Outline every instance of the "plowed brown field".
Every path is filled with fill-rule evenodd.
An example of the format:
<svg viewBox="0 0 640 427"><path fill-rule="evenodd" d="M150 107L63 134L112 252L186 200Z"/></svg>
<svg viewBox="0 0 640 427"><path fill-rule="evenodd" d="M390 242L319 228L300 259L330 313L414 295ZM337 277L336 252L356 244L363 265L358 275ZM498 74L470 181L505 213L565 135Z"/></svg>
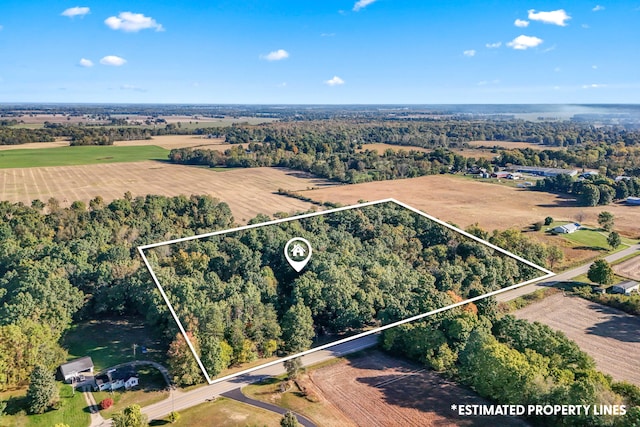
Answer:
<svg viewBox="0 0 640 427"><path fill-rule="evenodd" d="M381 181L300 192L303 195L319 201L330 201L351 204L363 199L370 201L387 198L394 198L411 205L443 220L452 222L464 228L476 222L486 230L526 227L549 216L559 220L576 220L581 217L580 222L596 225L598 214L604 210L611 212L615 217L616 230L634 238L640 235L640 224L638 220L640 208L618 204L594 207L577 206L575 200L552 194L484 182L447 174L391 181Z"/></svg>
<svg viewBox="0 0 640 427"><path fill-rule="evenodd" d="M564 296L560 293L548 297L521 309L515 312L515 316L532 321L538 321L565 333L568 338L576 342L581 349L593 357L599 370L610 375L618 381L627 381L640 386L640 332L640 317L631 315L618 310L577 297Z"/></svg>
<svg viewBox="0 0 640 427"><path fill-rule="evenodd" d="M490 404L472 392L444 379L432 371L425 370L421 367L377 351L368 352L366 356L356 358L313 371L311 375L312 380L323 396L336 406L358 426L527 426L525 422L516 418L506 417L482 417L460 416L450 405L473 404Z"/></svg>
<svg viewBox="0 0 640 427"><path fill-rule="evenodd" d="M107 201L122 197L128 190L135 196L150 194L174 195L208 194L226 202L230 207L236 221L245 222L259 213L272 214L278 212L291 213L310 209L315 205L295 199L273 194L279 189L298 190L329 185L326 181L301 173L284 169L270 168L236 169L218 172L209 169L149 161L143 162L103 164L98 165L4 169L0 170L0 199L29 204L35 198L46 202L51 196L59 200L64 208L76 200L88 201L99 195Z"/></svg>

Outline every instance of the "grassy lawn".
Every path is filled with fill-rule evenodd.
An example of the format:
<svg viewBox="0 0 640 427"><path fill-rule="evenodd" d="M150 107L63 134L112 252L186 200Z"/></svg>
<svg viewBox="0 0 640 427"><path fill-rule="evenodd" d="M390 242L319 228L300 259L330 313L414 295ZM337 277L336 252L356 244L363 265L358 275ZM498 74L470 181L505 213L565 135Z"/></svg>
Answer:
<svg viewBox="0 0 640 427"><path fill-rule="evenodd" d="M622 244L616 250L611 250L611 248L607 242L607 232L590 229L581 229L573 233L557 235L567 240L573 244L577 248L582 248L605 252L611 254L625 249L630 245L637 243L637 240L621 237ZM554 223L550 228L552 228L558 225L563 225L563 223Z"/></svg>
<svg viewBox="0 0 640 427"><path fill-rule="evenodd" d="M180 418L175 424L170 424L168 420L155 420L150 422L150 426L156 426L169 425L179 427L204 426L229 427L260 426L276 427L280 426L281 416L277 414L239 402L221 397L212 402L204 403L180 412Z"/></svg>
<svg viewBox="0 0 640 427"><path fill-rule="evenodd" d="M155 336L154 331L145 326L141 320L133 317L121 317L109 319L94 320L74 325L65 335L62 342L63 346L69 351L69 359L85 356L91 356L94 363L96 372L117 364L137 360L150 360L164 363L167 349L162 346L159 338ZM147 348L147 354L141 354L140 345ZM134 343L137 345L135 359L133 353Z"/></svg>
<svg viewBox="0 0 640 427"><path fill-rule="evenodd" d="M157 146L135 146L129 147L107 146L79 146L75 147L64 147L37 149L21 149L0 151L0 168L16 168L35 167L81 165L140 161L147 160L167 160L170 151Z"/></svg>
<svg viewBox="0 0 640 427"><path fill-rule="evenodd" d="M161 374L157 369L147 366L142 366L137 369L139 376L140 386L130 391L125 391L124 389L116 390L112 393L107 391L95 392L93 394L95 401L99 404L103 399L110 398L114 399L114 406L107 410L101 411L101 415L105 418L111 418L114 413L122 410L128 406L134 404L138 404L141 406L146 406L160 401L169 397L169 392L165 390L167 386Z"/></svg>
<svg viewBox="0 0 640 427"><path fill-rule="evenodd" d="M572 278L573 281L578 282L588 283L592 283L591 281L587 276L587 274L583 274ZM628 279L624 278L621 276L614 274L613 277L613 284L628 280ZM604 286L607 287L609 286Z"/></svg>
<svg viewBox="0 0 640 427"><path fill-rule="evenodd" d="M81 393L77 392L74 395L70 386L58 382L60 389L61 408L57 410L52 410L43 414L27 416L24 411L24 395L13 399L9 403L7 410L8 414L0 418L0 426L5 427L13 426L20 427L51 427L58 423L63 423L67 424L71 427L85 427L89 425L90 421L90 416L87 405Z"/></svg>

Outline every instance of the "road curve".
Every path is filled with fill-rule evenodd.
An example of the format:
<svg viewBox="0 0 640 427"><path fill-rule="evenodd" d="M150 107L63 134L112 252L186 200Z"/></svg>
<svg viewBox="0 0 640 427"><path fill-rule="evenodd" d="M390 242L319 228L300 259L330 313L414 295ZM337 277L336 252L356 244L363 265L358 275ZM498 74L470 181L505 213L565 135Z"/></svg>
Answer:
<svg viewBox="0 0 640 427"><path fill-rule="evenodd" d="M165 418L171 411L180 411L205 402L215 397L258 381L264 378L284 374L286 371L281 363L244 375L233 378L227 381L205 386L186 392L172 390L170 397L160 402L142 408L142 412L151 420ZM371 335L303 356L302 363L306 366L315 364L377 345L378 335Z"/></svg>

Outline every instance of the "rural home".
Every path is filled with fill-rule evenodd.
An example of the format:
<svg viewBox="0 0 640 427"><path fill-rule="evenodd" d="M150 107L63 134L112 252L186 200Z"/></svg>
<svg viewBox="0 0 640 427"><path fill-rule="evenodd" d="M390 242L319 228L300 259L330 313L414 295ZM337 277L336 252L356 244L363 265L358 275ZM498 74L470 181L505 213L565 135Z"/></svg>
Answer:
<svg viewBox="0 0 640 427"><path fill-rule="evenodd" d="M621 282L615 285L611 286L610 291L611 293L615 293L629 295L634 292L640 292L640 285L638 282L630 281Z"/></svg>
<svg viewBox="0 0 640 427"><path fill-rule="evenodd" d="M577 223L571 223L560 226L554 227L551 231L552 233L561 234L569 234L574 232L580 229L581 225Z"/></svg>
<svg viewBox="0 0 640 427"><path fill-rule="evenodd" d="M95 378L95 383L94 390L99 391L114 390L124 388L127 390L131 388L139 385L139 379L138 374L132 371L116 371L111 373L111 376L104 374L100 375Z"/></svg>
<svg viewBox="0 0 640 427"><path fill-rule="evenodd" d="M93 373L94 367L93 360L88 356L78 358L64 364L60 365L59 370L59 377L65 382L70 383L76 377L82 373L86 372Z"/></svg>

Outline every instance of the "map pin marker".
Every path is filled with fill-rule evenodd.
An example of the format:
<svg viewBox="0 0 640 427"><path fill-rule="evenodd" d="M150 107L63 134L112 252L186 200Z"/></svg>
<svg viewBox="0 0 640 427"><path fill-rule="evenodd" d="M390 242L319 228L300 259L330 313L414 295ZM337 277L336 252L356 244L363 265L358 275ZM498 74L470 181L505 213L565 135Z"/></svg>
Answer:
<svg viewBox="0 0 640 427"><path fill-rule="evenodd" d="M302 270L310 260L312 253L312 248L310 242L304 238L296 237L289 240L286 244L284 250L284 254L291 267L298 272Z"/></svg>

